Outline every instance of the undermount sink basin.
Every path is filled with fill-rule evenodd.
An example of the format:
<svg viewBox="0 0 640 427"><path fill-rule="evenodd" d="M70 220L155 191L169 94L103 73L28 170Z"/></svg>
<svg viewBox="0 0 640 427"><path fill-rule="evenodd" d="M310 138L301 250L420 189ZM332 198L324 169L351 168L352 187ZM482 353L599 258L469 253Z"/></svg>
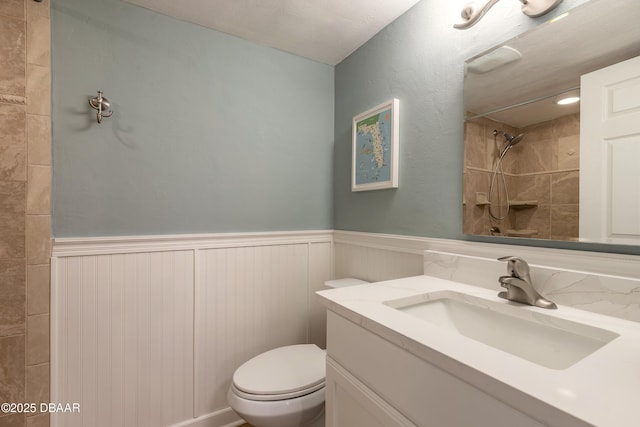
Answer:
<svg viewBox="0 0 640 427"><path fill-rule="evenodd" d="M508 304L502 304L452 291L439 291L383 302L388 306L427 322L452 333L458 334L551 369L565 369L591 354L620 335L613 332L587 325L545 314L543 309L527 310Z"/></svg>

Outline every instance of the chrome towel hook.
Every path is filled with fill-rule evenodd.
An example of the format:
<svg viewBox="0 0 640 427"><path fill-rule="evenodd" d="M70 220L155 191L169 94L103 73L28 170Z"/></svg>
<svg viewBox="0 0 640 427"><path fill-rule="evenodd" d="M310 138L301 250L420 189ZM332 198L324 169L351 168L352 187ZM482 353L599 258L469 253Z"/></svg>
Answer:
<svg viewBox="0 0 640 427"><path fill-rule="evenodd" d="M96 118L98 123L101 123L103 117L107 118L112 116L113 112L110 107L110 103L107 98L103 97L103 91L97 91L98 95L95 97L89 100L89 104L92 108L97 110Z"/></svg>

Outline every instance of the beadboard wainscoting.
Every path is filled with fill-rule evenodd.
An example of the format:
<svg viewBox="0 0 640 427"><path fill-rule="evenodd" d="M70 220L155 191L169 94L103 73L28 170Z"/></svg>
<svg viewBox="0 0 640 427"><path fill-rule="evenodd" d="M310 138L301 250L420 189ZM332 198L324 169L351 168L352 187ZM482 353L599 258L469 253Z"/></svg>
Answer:
<svg viewBox="0 0 640 427"><path fill-rule="evenodd" d="M372 282L408 277L423 274L424 250L428 249L431 239L402 236L343 231L334 231L335 278L352 277Z"/></svg>
<svg viewBox="0 0 640 427"><path fill-rule="evenodd" d="M308 232L76 239L58 239L54 242L52 269L51 402L80 403L80 413L51 414L51 426L185 426L220 427L242 424L228 406L226 394L233 373L240 364L263 351L283 345L310 342L325 346L324 309L314 301L315 291L322 289L324 281L333 278L331 231Z"/></svg>

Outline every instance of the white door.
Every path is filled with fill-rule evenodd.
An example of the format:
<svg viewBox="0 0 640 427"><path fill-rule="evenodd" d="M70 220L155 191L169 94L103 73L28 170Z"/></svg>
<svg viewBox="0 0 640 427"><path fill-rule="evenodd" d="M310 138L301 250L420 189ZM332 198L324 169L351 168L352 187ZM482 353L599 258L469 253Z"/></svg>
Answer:
<svg viewBox="0 0 640 427"><path fill-rule="evenodd" d="M579 235L581 241L640 244L640 56L582 76L581 84L580 159L580 220Z"/></svg>

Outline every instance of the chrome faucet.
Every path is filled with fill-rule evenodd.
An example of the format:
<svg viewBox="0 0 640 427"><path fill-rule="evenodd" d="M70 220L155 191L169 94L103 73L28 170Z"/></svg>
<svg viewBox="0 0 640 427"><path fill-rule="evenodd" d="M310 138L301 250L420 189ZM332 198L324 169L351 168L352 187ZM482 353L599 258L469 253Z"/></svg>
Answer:
<svg viewBox="0 0 640 427"><path fill-rule="evenodd" d="M506 256L497 259L500 261L507 261L507 266L508 276L500 276L499 281L500 285L508 290L498 293L499 297L513 301L543 308L552 309L557 309L556 304L548 300L539 294L533 286L529 272L529 267L526 261L516 256Z"/></svg>

